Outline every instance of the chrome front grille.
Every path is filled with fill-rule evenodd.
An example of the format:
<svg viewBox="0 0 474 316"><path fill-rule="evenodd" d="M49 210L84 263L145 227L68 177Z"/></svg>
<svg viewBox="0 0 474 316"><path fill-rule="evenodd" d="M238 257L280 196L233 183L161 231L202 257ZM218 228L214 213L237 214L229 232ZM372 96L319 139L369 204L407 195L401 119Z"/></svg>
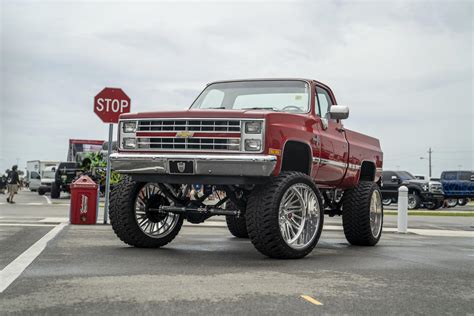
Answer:
<svg viewBox="0 0 474 316"><path fill-rule="evenodd" d="M174 119L172 120L142 120L138 122L137 129L137 149L142 150L184 151L210 151L237 152L241 151L241 120L214 120L192 119Z"/></svg>
<svg viewBox="0 0 474 316"><path fill-rule="evenodd" d="M225 150L240 151L240 139L236 138L235 139L221 138L160 138L138 137L138 148L149 149L168 149L173 150L178 149L187 150Z"/></svg>
<svg viewBox="0 0 474 316"><path fill-rule="evenodd" d="M142 120L144 121L139 121L137 131L182 131L205 132L241 132L241 125L240 120Z"/></svg>
<svg viewBox="0 0 474 316"><path fill-rule="evenodd" d="M431 193L435 193L444 194L443 189L441 184L431 184L430 187L430 191Z"/></svg>

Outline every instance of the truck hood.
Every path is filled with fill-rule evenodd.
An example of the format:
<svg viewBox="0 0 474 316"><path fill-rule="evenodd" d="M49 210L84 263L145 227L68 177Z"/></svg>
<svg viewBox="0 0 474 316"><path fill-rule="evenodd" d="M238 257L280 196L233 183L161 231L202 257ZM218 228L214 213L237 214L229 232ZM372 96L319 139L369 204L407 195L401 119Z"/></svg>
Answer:
<svg viewBox="0 0 474 316"><path fill-rule="evenodd" d="M186 110L178 111L164 111L148 112L134 113L122 114L119 119L136 119L153 118L157 119L164 118L233 118L263 118L270 114L280 112L276 112L268 110L221 110L217 109L213 110L191 109Z"/></svg>
<svg viewBox="0 0 474 316"><path fill-rule="evenodd" d="M406 180L401 183L404 184L416 184L420 185L427 184L437 184L441 185L441 182L437 181L427 180L421 180L415 179L417 180L412 179L414 180Z"/></svg>

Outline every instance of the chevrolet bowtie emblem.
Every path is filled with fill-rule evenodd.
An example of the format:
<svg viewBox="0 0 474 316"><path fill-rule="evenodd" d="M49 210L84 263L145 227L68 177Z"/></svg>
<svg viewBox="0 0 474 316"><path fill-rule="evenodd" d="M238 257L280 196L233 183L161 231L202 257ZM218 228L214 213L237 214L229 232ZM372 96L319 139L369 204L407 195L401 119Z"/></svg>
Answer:
<svg viewBox="0 0 474 316"><path fill-rule="evenodd" d="M194 134L194 132L186 131L181 131L176 133L176 137L183 138L188 138L193 136Z"/></svg>

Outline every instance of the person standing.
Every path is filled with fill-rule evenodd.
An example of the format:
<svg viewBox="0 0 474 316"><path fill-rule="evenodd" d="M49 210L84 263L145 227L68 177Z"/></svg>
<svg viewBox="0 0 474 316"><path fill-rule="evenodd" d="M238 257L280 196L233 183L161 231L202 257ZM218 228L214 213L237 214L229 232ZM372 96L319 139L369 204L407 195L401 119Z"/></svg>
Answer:
<svg viewBox="0 0 474 316"><path fill-rule="evenodd" d="M7 186L8 192L7 202L12 204L15 203L13 200L15 194L17 194L19 186L20 181L19 180L19 176L17 171L17 167L18 166L14 165L8 176L8 182Z"/></svg>

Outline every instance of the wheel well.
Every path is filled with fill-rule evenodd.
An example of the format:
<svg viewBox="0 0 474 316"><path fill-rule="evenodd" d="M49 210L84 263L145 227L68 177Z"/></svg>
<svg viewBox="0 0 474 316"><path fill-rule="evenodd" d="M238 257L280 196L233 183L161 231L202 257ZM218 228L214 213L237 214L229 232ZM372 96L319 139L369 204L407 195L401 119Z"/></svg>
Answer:
<svg viewBox="0 0 474 316"><path fill-rule="evenodd" d="M363 161L361 167L359 179L359 181L374 181L375 178L376 168L374 163L369 161Z"/></svg>
<svg viewBox="0 0 474 316"><path fill-rule="evenodd" d="M308 145L300 142L292 141L288 141L285 145L283 154L281 171L298 171L310 175L311 151Z"/></svg>

